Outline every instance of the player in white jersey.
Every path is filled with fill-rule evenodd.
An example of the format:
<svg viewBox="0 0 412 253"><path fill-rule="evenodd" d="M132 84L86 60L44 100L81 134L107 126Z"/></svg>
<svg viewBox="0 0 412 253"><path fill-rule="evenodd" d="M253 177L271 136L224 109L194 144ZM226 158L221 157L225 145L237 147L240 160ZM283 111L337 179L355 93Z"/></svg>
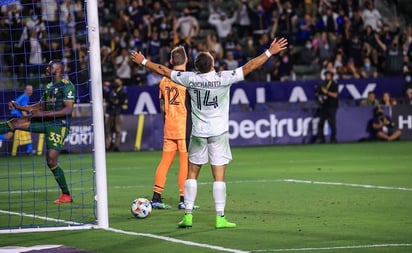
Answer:
<svg viewBox="0 0 412 253"><path fill-rule="evenodd" d="M199 53L195 60L194 66L198 72L192 72L174 71L162 65L154 63L146 59L144 55L139 52L132 51L131 58L135 63L144 65L147 68L169 78L173 81L186 87L191 97L191 106L193 126L189 146L189 163L188 176L185 182L185 190L184 194L185 206L185 214L182 221L177 225L182 228L192 227L192 212L197 193L197 179L202 165L210 162L214 179L213 188L213 196L215 204L216 214L216 219L215 228L235 228L236 224L227 221L224 215L224 211L226 202L226 194L225 173L227 164L232 160L228 134L229 126L229 96L230 86L234 83L244 80L244 77L256 69L262 66L272 55L286 49L288 44L286 39L282 38L278 40L276 38L265 52L249 61L244 65L234 70L218 72L214 70L214 57L208 52L203 52Z"/></svg>

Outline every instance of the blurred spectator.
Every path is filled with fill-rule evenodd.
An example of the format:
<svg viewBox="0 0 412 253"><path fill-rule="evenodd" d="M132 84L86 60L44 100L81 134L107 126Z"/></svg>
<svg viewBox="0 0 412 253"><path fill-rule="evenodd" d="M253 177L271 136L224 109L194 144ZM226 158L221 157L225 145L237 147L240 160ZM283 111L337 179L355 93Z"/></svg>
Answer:
<svg viewBox="0 0 412 253"><path fill-rule="evenodd" d="M237 18L236 14L232 15L232 17L227 17L227 14L223 12L219 13L216 12L212 9L211 8L210 13L208 20L208 23L214 26L215 28L220 41L224 47L227 38L230 33L231 35L232 29L232 27L235 22Z"/></svg>
<svg viewBox="0 0 412 253"><path fill-rule="evenodd" d="M235 59L232 51L227 51L226 54L226 58L224 60L225 64L226 62L227 68L228 70L232 70L236 69L239 65L238 61Z"/></svg>
<svg viewBox="0 0 412 253"><path fill-rule="evenodd" d="M362 78L378 78L378 72L376 67L371 64L371 61L369 57L365 57L363 61L363 65L360 69L360 74Z"/></svg>
<svg viewBox="0 0 412 253"><path fill-rule="evenodd" d="M128 1L126 0L114 0L115 4L115 8L116 12L120 12L118 11L122 10L126 9L128 5Z"/></svg>
<svg viewBox="0 0 412 253"><path fill-rule="evenodd" d="M187 3L187 8L189 9L189 13L197 19L201 18L200 17L200 14L204 6L202 1L194 0L189 0Z"/></svg>
<svg viewBox="0 0 412 253"><path fill-rule="evenodd" d="M283 53L279 55L280 57L279 61L276 62L275 67L273 71L271 76L271 80L288 81L292 81L296 79L293 69L293 65L291 61L288 53Z"/></svg>
<svg viewBox="0 0 412 253"><path fill-rule="evenodd" d="M405 91L409 89L412 89L412 76L410 71L405 71L404 74L404 89Z"/></svg>
<svg viewBox="0 0 412 253"><path fill-rule="evenodd" d="M350 57L345 65L339 68L339 77L342 79L358 79L361 77L361 73L359 69L360 68L357 68L353 59L351 58Z"/></svg>
<svg viewBox="0 0 412 253"><path fill-rule="evenodd" d="M297 29L296 39L296 43L299 45L304 45L307 41L312 39L314 35L315 31L315 27L314 22L312 16L308 13L306 13L303 18L303 19L299 21Z"/></svg>
<svg viewBox="0 0 412 253"><path fill-rule="evenodd" d="M373 111L374 113L371 126L372 126L373 135L376 139L388 141L392 141L397 140L399 139L401 135L401 130L397 129L394 123L394 122L390 116L384 114L384 109L380 106L376 106Z"/></svg>
<svg viewBox="0 0 412 253"><path fill-rule="evenodd" d="M177 37L186 39L187 38L196 38L198 35L200 29L198 21L194 16L190 15L190 11L189 8L184 8L183 11L183 16L179 17L176 22L174 28L174 33Z"/></svg>
<svg viewBox="0 0 412 253"><path fill-rule="evenodd" d="M335 37L330 35L331 34L324 31L322 32L321 32L320 36L316 36L313 41L313 44L320 62L328 61L333 58L336 46L336 41Z"/></svg>
<svg viewBox="0 0 412 253"><path fill-rule="evenodd" d="M132 0L130 5L127 7L126 12L135 26L138 24L143 22L143 14L144 16L143 9L143 0Z"/></svg>
<svg viewBox="0 0 412 253"><path fill-rule="evenodd" d="M411 105L412 107L412 88L408 88L405 93L406 93L406 98L403 104Z"/></svg>
<svg viewBox="0 0 412 253"><path fill-rule="evenodd" d="M332 34L330 35L336 34L337 30L338 30L338 25L337 23L338 15L336 12L335 13L331 7L327 7L325 12L322 16L323 27L325 32Z"/></svg>
<svg viewBox="0 0 412 253"><path fill-rule="evenodd" d="M160 60L160 53L161 45L160 41L158 37L158 33L157 32L153 32L150 37L147 44L147 57L156 62L159 62Z"/></svg>
<svg viewBox="0 0 412 253"><path fill-rule="evenodd" d="M147 76L146 74L146 78L147 86L154 86L159 85L160 82L162 78L162 76L158 74L157 73L152 71L148 71Z"/></svg>
<svg viewBox="0 0 412 253"><path fill-rule="evenodd" d="M41 13L42 21L44 21L46 28L48 34L56 34L60 35L60 29L58 19L58 4L57 0L41 0L40 3L41 9Z"/></svg>
<svg viewBox="0 0 412 253"><path fill-rule="evenodd" d="M147 81L147 70L144 66L135 64L132 65L132 69L133 77L132 84L139 86L143 86L146 85Z"/></svg>
<svg viewBox="0 0 412 253"><path fill-rule="evenodd" d="M128 108L128 103L126 87L125 89L120 78L116 78L112 84L111 84L104 94L104 100L106 105L105 118L105 141L106 151L119 151L120 144L121 140L121 134L123 117L122 112Z"/></svg>
<svg viewBox="0 0 412 253"><path fill-rule="evenodd" d="M28 71L30 75L33 75L40 76L43 71L42 68L43 67L42 48L38 39L36 30L35 29L31 29L30 31L29 29L30 36L30 40L29 38L30 44L30 49L29 62Z"/></svg>
<svg viewBox="0 0 412 253"><path fill-rule="evenodd" d="M131 35L133 27L134 27L134 23L130 18L125 10L121 9L117 14L117 16L113 22L113 27L117 33L125 33L129 35Z"/></svg>
<svg viewBox="0 0 412 253"><path fill-rule="evenodd" d="M377 41L379 45L385 53L385 58L383 66L385 71L385 74L389 76L393 76L402 74L403 68L403 54L402 49L400 44L399 46L398 40L396 37L392 42L390 46L387 46L379 40L377 40Z"/></svg>
<svg viewBox="0 0 412 253"><path fill-rule="evenodd" d="M353 16L350 19L350 26L352 30L353 33L358 34L362 34L364 26L364 23L362 15L362 10L359 9L353 12Z"/></svg>
<svg viewBox="0 0 412 253"><path fill-rule="evenodd" d="M114 77L113 76L115 72L114 71L114 67L112 57L111 49L107 46L102 46L101 49L101 61L102 79L105 80L109 80Z"/></svg>
<svg viewBox="0 0 412 253"><path fill-rule="evenodd" d="M255 11L251 12L252 22L253 37L255 41L260 40L259 39L262 35L267 34L269 26L269 21L266 17L266 13L265 10L261 4L258 4Z"/></svg>
<svg viewBox="0 0 412 253"><path fill-rule="evenodd" d="M131 60L129 56L129 53L127 48L122 48L119 55L114 58L114 62L116 77L121 79L122 83L122 85L130 85L131 83Z"/></svg>
<svg viewBox="0 0 412 253"><path fill-rule="evenodd" d="M167 16L168 12L168 9L169 11L171 7L169 1L163 0L154 0L152 4L152 8L150 9L150 13L151 19L152 17L151 23L156 26L160 23L163 18Z"/></svg>
<svg viewBox="0 0 412 253"><path fill-rule="evenodd" d="M277 36L286 38L288 40L289 44L293 44L295 39L293 35L294 33L294 29L297 18L298 17L294 10L290 1L285 1L282 6L283 7L279 10L278 31Z"/></svg>
<svg viewBox="0 0 412 253"><path fill-rule="evenodd" d="M355 60L355 65L360 66L362 63L362 54L363 44L361 40L360 39L359 34L355 34L352 34L348 44L348 49L346 53L348 55Z"/></svg>
<svg viewBox="0 0 412 253"><path fill-rule="evenodd" d="M395 38L395 37L400 35L400 25L399 21L395 21L394 24L395 29L393 30L391 30L390 26L387 24L383 24L383 26L382 31L379 36L380 40L386 45L389 46Z"/></svg>
<svg viewBox="0 0 412 253"><path fill-rule="evenodd" d="M376 96L374 92L373 91L369 91L371 92L368 92L367 98L363 100L360 101L360 106L377 106L379 105L379 101L376 98Z"/></svg>
<svg viewBox="0 0 412 253"><path fill-rule="evenodd" d="M73 35L74 34L75 22L76 22L75 17L75 6L72 0L63 0L63 1L60 5L60 11L59 16L61 33L64 35L67 34Z"/></svg>
<svg viewBox="0 0 412 253"><path fill-rule="evenodd" d="M367 0L364 4L364 8L362 17L364 22L365 26L370 25L374 31L380 32L382 25L382 17L380 13L374 6L374 2L372 1Z"/></svg>
<svg viewBox="0 0 412 253"><path fill-rule="evenodd" d="M412 62L410 60L410 56L404 53L403 57L403 61L402 74L405 75L406 73L410 73L412 70Z"/></svg>
<svg viewBox="0 0 412 253"><path fill-rule="evenodd" d="M317 0L306 0L305 3L305 13L306 13L312 16L313 18L317 13ZM281 1L277 1L275 2L279 2Z"/></svg>
<svg viewBox="0 0 412 253"><path fill-rule="evenodd" d="M305 65L311 65L318 64L318 60L315 53L312 44L312 42L309 38L305 43L305 47L298 52L298 55L296 59L296 64Z"/></svg>
<svg viewBox="0 0 412 253"><path fill-rule="evenodd" d="M248 0L241 0L241 5L239 9L237 14L238 20L238 34L239 38L245 38L252 35L251 31L252 29L253 17L253 10L250 8Z"/></svg>
<svg viewBox="0 0 412 253"><path fill-rule="evenodd" d="M323 68L321 70L320 74L320 78L321 80L325 80L325 73L327 72L331 72L333 74L332 77L335 80L333 81L337 81L340 78L336 68L334 67L334 63L331 61L326 61L324 64Z"/></svg>
<svg viewBox="0 0 412 253"><path fill-rule="evenodd" d="M367 44L373 48L376 48L377 46L376 38L375 33L370 25L366 25L365 28L365 29L361 36L361 41L365 44Z"/></svg>
<svg viewBox="0 0 412 253"><path fill-rule="evenodd" d="M343 67L344 61L343 53L341 49L338 49L335 55L334 61L333 63L334 67L337 71L339 73L341 67Z"/></svg>
<svg viewBox="0 0 412 253"><path fill-rule="evenodd" d="M215 59L220 59L222 58L224 54L224 50L222 45L219 40L218 36L214 33L211 33L206 35L206 51L213 51L214 53Z"/></svg>
<svg viewBox="0 0 412 253"><path fill-rule="evenodd" d="M141 51L147 47L147 43L145 43L142 39L140 34L140 30L136 28L134 28L133 31L132 36L130 36L128 46L131 50L140 51Z"/></svg>
<svg viewBox="0 0 412 253"><path fill-rule="evenodd" d="M384 92L380 101L380 105L383 106L396 106L398 104L396 99L392 97L391 96L389 92Z"/></svg>

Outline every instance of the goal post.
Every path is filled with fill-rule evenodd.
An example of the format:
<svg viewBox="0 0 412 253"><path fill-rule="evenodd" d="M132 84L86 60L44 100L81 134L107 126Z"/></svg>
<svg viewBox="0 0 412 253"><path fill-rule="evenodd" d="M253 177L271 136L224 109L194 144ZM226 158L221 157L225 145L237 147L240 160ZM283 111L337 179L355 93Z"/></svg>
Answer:
<svg viewBox="0 0 412 253"><path fill-rule="evenodd" d="M96 175L97 205L98 226L101 228L109 228L108 214L107 191L106 161L105 157L104 128L104 118L102 92L101 64L100 53L100 49L99 26L97 9L97 0L89 0L87 3L87 8L88 30L90 57L90 72L92 96L94 140L94 155Z"/></svg>
<svg viewBox="0 0 412 253"><path fill-rule="evenodd" d="M56 180L47 165L45 154L47 141L42 134L32 132L31 137L33 152L27 152L25 147L16 146L16 136L10 140L0 139L0 234L15 233L72 230L98 228L105 229L109 228L105 146L104 139L104 114L102 88L98 10L97 0L79 1L70 0L71 4L83 3L73 7L83 19L78 19L67 27L63 27L61 22L50 22L45 19L39 2L27 1L6 0L0 2L2 14L6 11L8 15L1 20L0 33L8 34L6 43L0 46L0 123L12 117L6 103L22 94L25 86L33 84L33 93L30 103L39 101L49 79L44 73L49 59L61 58L69 70L65 76L76 86L76 97L75 108L92 108L86 115L73 116L68 135L65 140L59 160L71 193L74 199L73 203L57 205L52 202L61 193ZM36 64L31 61L37 47L41 52L42 62ZM67 46L79 40L82 45L78 48ZM62 11L61 6L57 6L58 20ZM71 33L71 41L66 42L67 32ZM60 5L63 1L48 0ZM5 37L1 37L0 45L5 41ZM75 32L69 31L75 27ZM85 139L89 143L82 143Z"/></svg>

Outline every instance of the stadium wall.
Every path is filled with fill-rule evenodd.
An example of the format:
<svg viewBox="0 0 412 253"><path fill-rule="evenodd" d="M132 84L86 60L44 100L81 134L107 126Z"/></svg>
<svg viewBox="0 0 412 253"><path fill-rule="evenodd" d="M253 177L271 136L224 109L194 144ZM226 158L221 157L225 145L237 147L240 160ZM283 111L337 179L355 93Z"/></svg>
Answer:
<svg viewBox="0 0 412 253"><path fill-rule="evenodd" d="M306 144L311 142L313 134L317 132L317 123L316 108L303 109L295 108L290 108L286 110L246 111L235 111L230 114L230 140L233 147L247 146L297 144ZM120 151L161 150L163 142L163 118L161 114L141 114L139 115L124 115ZM337 117L338 132L337 137L339 142L355 142L368 140L370 136L367 130L367 125L372 116L372 107L343 107L338 110ZM69 135L64 145L63 152L84 153L92 150L93 134L90 117L80 117L73 120ZM397 125L402 131L402 140L412 140L412 113L411 106L398 106L390 108L385 108L387 112L392 115ZM39 155L44 152L43 141L38 134L32 134L33 146ZM0 154L5 155L11 153L13 142L0 142ZM329 134L328 124L324 128L325 135ZM19 151L24 152L24 146Z"/></svg>

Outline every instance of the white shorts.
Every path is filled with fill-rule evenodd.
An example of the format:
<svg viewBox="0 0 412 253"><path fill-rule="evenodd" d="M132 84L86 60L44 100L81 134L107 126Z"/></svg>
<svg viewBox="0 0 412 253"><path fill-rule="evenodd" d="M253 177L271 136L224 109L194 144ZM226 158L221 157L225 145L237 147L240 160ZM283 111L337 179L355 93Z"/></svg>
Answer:
<svg viewBox="0 0 412 253"><path fill-rule="evenodd" d="M208 137L201 137L191 136L190 140L189 149L189 161L194 164L202 165L208 163L210 157L210 164L219 166L228 164L232 159L231 149L230 149L228 132L226 132L220 136Z"/></svg>

